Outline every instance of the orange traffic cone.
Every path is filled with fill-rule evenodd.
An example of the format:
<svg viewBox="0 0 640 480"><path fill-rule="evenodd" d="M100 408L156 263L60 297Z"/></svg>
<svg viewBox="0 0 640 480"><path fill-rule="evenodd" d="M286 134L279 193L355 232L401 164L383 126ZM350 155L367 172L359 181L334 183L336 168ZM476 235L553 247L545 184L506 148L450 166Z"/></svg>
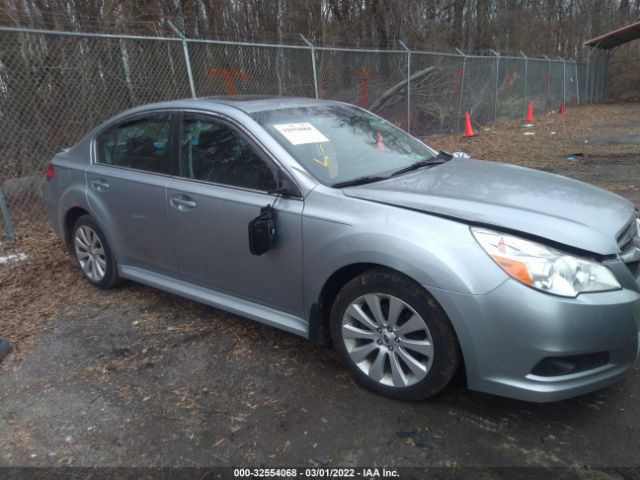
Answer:
<svg viewBox="0 0 640 480"><path fill-rule="evenodd" d="M533 121L533 100L529 100L529 101L525 117L525 121L528 123L534 122Z"/></svg>
<svg viewBox="0 0 640 480"><path fill-rule="evenodd" d="M474 135L470 118L469 112L465 112L465 137L473 137Z"/></svg>
<svg viewBox="0 0 640 480"><path fill-rule="evenodd" d="M566 109L564 102L561 102L559 107L558 114L564 114Z"/></svg>

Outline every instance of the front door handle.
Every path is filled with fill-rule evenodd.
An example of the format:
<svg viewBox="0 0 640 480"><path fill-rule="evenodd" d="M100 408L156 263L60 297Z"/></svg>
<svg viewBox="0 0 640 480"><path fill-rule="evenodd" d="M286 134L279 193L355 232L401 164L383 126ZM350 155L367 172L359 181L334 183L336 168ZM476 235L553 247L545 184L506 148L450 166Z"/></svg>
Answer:
<svg viewBox="0 0 640 480"><path fill-rule="evenodd" d="M171 198L170 202L173 207L182 212L194 210L198 204L189 197L185 195L179 195Z"/></svg>
<svg viewBox="0 0 640 480"><path fill-rule="evenodd" d="M90 182L93 189L94 189L99 192L102 191L106 190L110 187L108 183L102 179L97 179Z"/></svg>

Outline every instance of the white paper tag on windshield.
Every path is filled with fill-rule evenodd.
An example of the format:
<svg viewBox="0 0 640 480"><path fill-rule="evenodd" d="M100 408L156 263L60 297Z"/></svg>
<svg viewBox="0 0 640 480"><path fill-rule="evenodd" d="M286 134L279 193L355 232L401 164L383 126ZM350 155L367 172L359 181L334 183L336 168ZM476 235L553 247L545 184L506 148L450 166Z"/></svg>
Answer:
<svg viewBox="0 0 640 480"><path fill-rule="evenodd" d="M325 137L322 133L311 124L307 122L303 122L299 123L279 124L273 126L293 145L297 145L313 143L329 142L329 139Z"/></svg>

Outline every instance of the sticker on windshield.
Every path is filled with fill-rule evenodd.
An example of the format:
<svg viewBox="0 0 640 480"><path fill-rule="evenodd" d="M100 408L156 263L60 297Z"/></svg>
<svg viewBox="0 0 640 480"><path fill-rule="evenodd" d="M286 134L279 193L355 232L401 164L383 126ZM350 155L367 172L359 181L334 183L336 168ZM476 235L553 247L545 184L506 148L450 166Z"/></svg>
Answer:
<svg viewBox="0 0 640 480"><path fill-rule="evenodd" d="M308 122L302 122L300 123L278 124L273 126L293 145L297 145L313 143L329 142L329 139L324 136L321 132Z"/></svg>

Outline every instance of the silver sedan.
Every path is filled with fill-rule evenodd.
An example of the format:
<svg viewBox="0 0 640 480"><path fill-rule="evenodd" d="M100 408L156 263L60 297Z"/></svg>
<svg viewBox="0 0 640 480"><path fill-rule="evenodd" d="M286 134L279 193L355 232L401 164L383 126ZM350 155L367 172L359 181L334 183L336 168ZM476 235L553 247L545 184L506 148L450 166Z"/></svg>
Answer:
<svg viewBox="0 0 640 480"><path fill-rule="evenodd" d="M307 99L231 97L173 101L143 106L124 112L96 128L74 146L55 156L48 167L45 195L51 224L77 261L86 279L98 288L111 288L126 278L172 292L306 337L318 344L332 344L343 363L360 384L383 395L403 399L422 399L438 393L462 367L470 389L533 401L553 401L599 389L625 377L637 361L640 318L640 226L634 206L618 196L586 184L544 172L437 152L384 120L364 110L343 103Z"/></svg>

